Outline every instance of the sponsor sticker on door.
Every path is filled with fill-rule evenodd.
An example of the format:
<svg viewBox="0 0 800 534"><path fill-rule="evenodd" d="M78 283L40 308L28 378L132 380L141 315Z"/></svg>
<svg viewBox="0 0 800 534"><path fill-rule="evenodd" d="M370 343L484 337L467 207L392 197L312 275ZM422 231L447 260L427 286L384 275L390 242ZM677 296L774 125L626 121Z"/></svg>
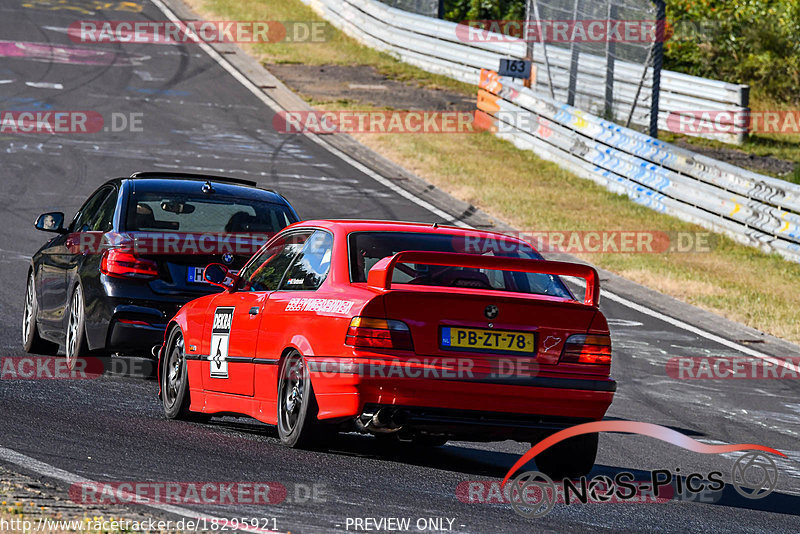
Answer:
<svg viewBox="0 0 800 534"><path fill-rule="evenodd" d="M229 339L234 308L230 307L220 307L215 310L212 330L210 352L209 356L210 366L210 377L215 378L228 379L228 361L227 363Z"/></svg>

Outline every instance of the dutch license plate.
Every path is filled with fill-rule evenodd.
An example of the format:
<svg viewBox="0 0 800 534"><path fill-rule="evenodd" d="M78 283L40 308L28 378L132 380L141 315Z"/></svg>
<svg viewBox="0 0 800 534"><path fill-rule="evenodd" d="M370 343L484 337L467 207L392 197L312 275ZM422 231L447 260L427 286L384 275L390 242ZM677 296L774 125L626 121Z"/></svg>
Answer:
<svg viewBox="0 0 800 534"><path fill-rule="evenodd" d="M187 281L197 283L206 283L203 277L205 267L187 267Z"/></svg>
<svg viewBox="0 0 800 534"><path fill-rule="evenodd" d="M534 333L528 332L487 330L482 329L451 327L441 327L440 346L446 350L456 350L521 353L531 354L535 352L535 338Z"/></svg>

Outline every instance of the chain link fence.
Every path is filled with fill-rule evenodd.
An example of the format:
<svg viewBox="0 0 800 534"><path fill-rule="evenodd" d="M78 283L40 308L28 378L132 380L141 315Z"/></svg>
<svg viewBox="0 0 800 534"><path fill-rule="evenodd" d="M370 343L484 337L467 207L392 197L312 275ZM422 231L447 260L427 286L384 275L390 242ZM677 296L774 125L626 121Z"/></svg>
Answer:
<svg viewBox="0 0 800 534"><path fill-rule="evenodd" d="M657 138L660 82L666 26L665 4L663 0L527 0L526 10L529 23L526 39L528 43L528 54L537 67L532 87L538 92L629 127L633 124L648 125L644 131ZM630 80L632 76L639 80L636 85L616 83L618 77Z"/></svg>
<svg viewBox="0 0 800 534"><path fill-rule="evenodd" d="M467 25L477 23L486 30L524 39L527 43L528 58L533 60L532 88L539 93L626 126L640 129L656 138L658 134L660 79L663 62L663 42L668 37L664 0L518 0L518 5L505 1L502 10L490 9L498 3L490 0L477 11L506 18L505 12L525 12L524 20L490 20L466 21ZM465 17L474 10L454 9L456 3L443 0L379 0L384 4L409 12L429 17L442 18L446 7L451 18L456 11Z"/></svg>

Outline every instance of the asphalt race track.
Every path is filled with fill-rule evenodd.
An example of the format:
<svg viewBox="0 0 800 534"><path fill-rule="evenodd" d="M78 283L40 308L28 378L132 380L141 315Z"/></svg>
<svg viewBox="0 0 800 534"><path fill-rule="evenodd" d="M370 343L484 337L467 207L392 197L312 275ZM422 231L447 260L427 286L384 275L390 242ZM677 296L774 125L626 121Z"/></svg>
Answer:
<svg viewBox="0 0 800 534"><path fill-rule="evenodd" d="M218 517L275 518L278 531L305 532L346 531L353 531L352 518L410 517L413 532L418 518L447 518L442 525L456 532L613 531L662 532L797 532L800 528L800 392L797 380L675 380L664 371L669 358L684 356L738 356L738 351L606 298L601 307L611 320L615 355L612 374L620 385L607 418L658 423L709 444L758 443L778 449L788 456L776 460L779 472L776 491L759 501L741 497L731 484L731 471L740 454L699 454L649 437L603 433L594 475L612 475L625 470L646 478L653 469L680 470L681 475L721 471L727 484L717 502L677 501L650 503L559 504L544 518L526 519L506 504L461 503L455 492L460 482L501 478L528 447L518 443L473 444L453 443L425 454L382 451L371 436L343 435L327 452L284 449L272 428L248 419L218 418L205 425L165 420L153 379L108 375L94 380L0 380L0 452L11 450L85 479L101 481L275 481L287 487L287 500L268 507L241 504L217 506L184 505L186 509ZM365 174L305 136L279 134L272 129L273 112L197 45L115 44L75 44L65 30L75 19L165 19L156 6L144 1L142 13L66 9L70 6L89 6L91 2L29 2L2 0L0 4L0 41L18 41L113 52L90 61L80 52L43 54L37 46L24 56L4 57L0 42L0 110L92 110L102 114L108 127L113 117L139 118L142 130L62 135L1 133L0 138L0 265L0 356L22 356L20 325L29 257L48 237L31 226L38 213L59 210L71 215L98 183L139 170L188 170L250 178L283 193L304 217L356 217L434 222L442 219ZM712 322L693 325L724 336ZM33 473L32 466L1 462L11 468ZM318 498L307 499L307 488L318 488Z"/></svg>

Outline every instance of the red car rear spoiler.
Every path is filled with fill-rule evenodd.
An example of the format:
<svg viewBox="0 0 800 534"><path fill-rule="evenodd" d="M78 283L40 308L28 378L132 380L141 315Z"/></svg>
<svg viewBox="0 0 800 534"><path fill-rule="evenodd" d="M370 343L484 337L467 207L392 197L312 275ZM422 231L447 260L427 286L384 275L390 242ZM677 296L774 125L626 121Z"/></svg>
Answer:
<svg viewBox="0 0 800 534"><path fill-rule="evenodd" d="M391 289L393 270L398 263L411 263L442 266L452 266L557 275L580 277L586 280L587 286L585 295L584 304L594 307L598 306L600 293L599 276L595 269L586 265L573 263L494 256L486 256L473 254L418 251L402 251L393 256L384 258L377 262L368 273L367 285L377 289L386 290Z"/></svg>

